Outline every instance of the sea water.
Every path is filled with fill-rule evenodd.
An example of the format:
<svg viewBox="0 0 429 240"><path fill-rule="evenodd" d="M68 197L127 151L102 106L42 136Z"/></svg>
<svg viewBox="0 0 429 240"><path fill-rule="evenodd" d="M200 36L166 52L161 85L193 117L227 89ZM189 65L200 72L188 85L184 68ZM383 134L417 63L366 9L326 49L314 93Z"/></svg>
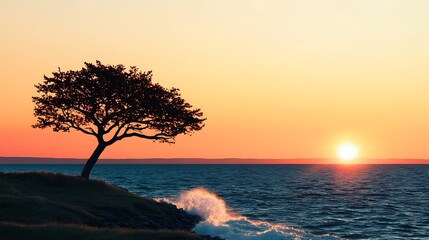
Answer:
<svg viewBox="0 0 429 240"><path fill-rule="evenodd" d="M189 212L202 216L205 220L196 226L193 230L199 233L220 236L225 239L275 240L280 239L429 239L429 165L106 165L98 164L93 170L90 177L104 180L144 196L173 203ZM0 165L0 171L46 171L79 174L82 169L82 165Z"/></svg>

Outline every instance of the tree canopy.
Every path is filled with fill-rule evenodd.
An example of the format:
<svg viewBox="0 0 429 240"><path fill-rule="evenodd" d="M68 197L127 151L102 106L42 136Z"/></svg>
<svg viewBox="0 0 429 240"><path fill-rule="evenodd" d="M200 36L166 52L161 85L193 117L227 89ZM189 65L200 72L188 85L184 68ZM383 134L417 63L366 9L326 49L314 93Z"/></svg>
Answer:
<svg viewBox="0 0 429 240"><path fill-rule="evenodd" d="M88 178L91 170L104 148L127 137L136 137L163 142L174 143L177 135L198 131L203 128L205 119L200 109L194 108L182 98L177 88L167 89L158 84L152 82L152 71L142 72L136 67L131 67L127 70L123 65L104 65L98 60L96 64L88 63L80 70L58 71L52 73L52 77L44 76L44 81L35 86L39 95L32 98L35 105L34 114L37 118L37 123L32 126L36 128L52 128L57 132L67 132L74 129L97 138L99 144L84 168L90 168L87 174L82 171L82 176ZM96 159L90 167L91 158Z"/></svg>

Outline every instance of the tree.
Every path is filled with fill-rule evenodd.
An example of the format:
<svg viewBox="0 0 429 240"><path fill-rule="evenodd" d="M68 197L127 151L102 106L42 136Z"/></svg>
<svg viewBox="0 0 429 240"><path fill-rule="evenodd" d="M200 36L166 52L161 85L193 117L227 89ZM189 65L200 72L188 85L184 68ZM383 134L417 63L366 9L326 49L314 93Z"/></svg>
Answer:
<svg viewBox="0 0 429 240"><path fill-rule="evenodd" d="M96 64L86 63L81 70L64 72L59 68L57 72L53 72L53 77L44 76L44 81L35 86L39 95L32 98L35 105L34 114L37 118L37 123L32 126L36 128L52 128L56 132L68 132L73 129L96 137L98 144L94 151L86 163L81 176L87 179L99 157L106 147L125 138L135 137L174 144L176 135L189 133L203 129L205 119L200 109L195 109L181 97L177 88L167 89L152 81L152 71L142 72L137 67L130 67L128 71L123 65L104 65L98 60Z"/></svg>

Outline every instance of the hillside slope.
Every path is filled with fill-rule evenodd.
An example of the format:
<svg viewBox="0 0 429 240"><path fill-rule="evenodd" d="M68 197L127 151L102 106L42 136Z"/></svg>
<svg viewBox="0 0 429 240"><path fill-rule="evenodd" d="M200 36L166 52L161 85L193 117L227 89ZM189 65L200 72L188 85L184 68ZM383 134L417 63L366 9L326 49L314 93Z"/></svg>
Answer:
<svg viewBox="0 0 429 240"><path fill-rule="evenodd" d="M189 232L201 219L197 216L190 215L170 204L157 202L137 195L99 180L87 180L79 177L60 174L41 172L28 172L24 173L0 173L0 238L5 239L24 238L20 234L28 234L27 239L40 239L50 237L46 234L37 238L38 234L55 232L57 239L62 233L69 232L63 236L72 236L78 237L82 235L89 237L84 239L203 239L201 237Z"/></svg>

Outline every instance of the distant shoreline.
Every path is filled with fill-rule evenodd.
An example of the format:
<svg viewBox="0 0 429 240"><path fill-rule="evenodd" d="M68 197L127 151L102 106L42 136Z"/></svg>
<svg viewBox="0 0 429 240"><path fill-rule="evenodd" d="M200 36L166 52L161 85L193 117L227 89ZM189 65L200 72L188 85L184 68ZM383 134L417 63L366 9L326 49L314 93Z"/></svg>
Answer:
<svg viewBox="0 0 429 240"><path fill-rule="evenodd" d="M205 164L209 165L222 164L229 164L234 165L241 164L245 165L258 164L284 164L297 165L302 164L306 165L311 164L315 165L322 164L341 164L340 160L333 158L307 158L285 159L267 159L233 158L217 158L219 159L211 158L153 158L139 159L125 158L123 159L100 159L97 164L181 164L185 165L194 164ZM32 157L0 157L0 164L84 164L87 160L83 158L54 158ZM399 159L392 158L388 159L360 159L350 163L350 165L357 164L359 165L364 164L429 164L429 159Z"/></svg>

